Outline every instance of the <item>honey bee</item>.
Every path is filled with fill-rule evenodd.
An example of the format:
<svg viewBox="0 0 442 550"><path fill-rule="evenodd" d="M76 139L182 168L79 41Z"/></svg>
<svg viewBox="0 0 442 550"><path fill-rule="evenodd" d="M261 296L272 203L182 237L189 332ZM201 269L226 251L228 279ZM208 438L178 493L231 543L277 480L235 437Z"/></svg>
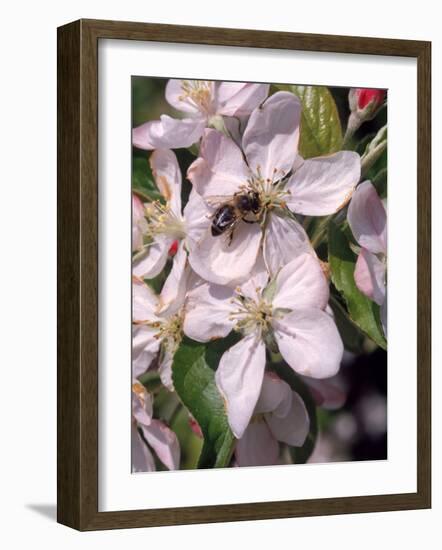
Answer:
<svg viewBox="0 0 442 550"><path fill-rule="evenodd" d="M229 238L229 245L233 237L233 232L238 222L242 220L247 223L256 223L258 220L258 215L261 209L261 202L258 194L254 191L240 192L235 194L226 201L226 197L222 197L223 203L219 205L212 218L211 231L212 236L216 237L226 233Z"/></svg>

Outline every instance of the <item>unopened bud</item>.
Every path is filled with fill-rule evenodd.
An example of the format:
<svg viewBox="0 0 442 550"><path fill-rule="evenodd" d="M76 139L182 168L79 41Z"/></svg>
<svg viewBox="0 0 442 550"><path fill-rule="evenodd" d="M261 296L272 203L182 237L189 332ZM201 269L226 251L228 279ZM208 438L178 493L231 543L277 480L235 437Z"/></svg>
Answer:
<svg viewBox="0 0 442 550"><path fill-rule="evenodd" d="M168 253L169 256L172 257L177 253L178 247L178 240L175 240L170 247Z"/></svg>
<svg viewBox="0 0 442 550"><path fill-rule="evenodd" d="M348 120L346 133L344 137L344 143L346 146L353 135L363 122L371 120L374 118L383 104L386 96L386 91L381 89L357 88L351 88L349 94L349 99L350 115Z"/></svg>

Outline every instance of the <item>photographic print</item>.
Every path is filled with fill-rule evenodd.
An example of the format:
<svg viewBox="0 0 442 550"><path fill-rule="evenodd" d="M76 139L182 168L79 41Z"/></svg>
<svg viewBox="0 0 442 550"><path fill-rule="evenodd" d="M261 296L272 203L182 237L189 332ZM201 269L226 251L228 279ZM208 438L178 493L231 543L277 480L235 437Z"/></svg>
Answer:
<svg viewBox="0 0 442 550"><path fill-rule="evenodd" d="M132 76L132 82L132 193L132 472L306 464L387 459L387 90L291 84L227 82Z"/></svg>

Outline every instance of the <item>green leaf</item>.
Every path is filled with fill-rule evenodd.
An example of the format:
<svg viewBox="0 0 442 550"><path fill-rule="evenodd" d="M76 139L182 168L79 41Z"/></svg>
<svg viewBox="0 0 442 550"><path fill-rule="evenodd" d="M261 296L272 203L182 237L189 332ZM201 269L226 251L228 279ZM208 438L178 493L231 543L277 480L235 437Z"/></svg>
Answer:
<svg viewBox="0 0 442 550"><path fill-rule="evenodd" d="M339 151L342 145L342 130L338 111L333 97L327 87L319 86L279 85L276 87L281 90L290 91L298 96L302 103L301 126L299 149L300 154L305 158L309 158L333 153Z"/></svg>
<svg viewBox="0 0 442 550"><path fill-rule="evenodd" d="M287 363L283 361L272 364L271 367L283 380L289 384L293 391L298 393L305 403L310 420L310 430L303 447L289 447L293 462L297 464L306 463L308 459L311 455L314 449L318 433L318 426L316 405L309 389L306 385Z"/></svg>
<svg viewBox="0 0 442 550"><path fill-rule="evenodd" d="M340 291L347 305L350 318L358 327L378 345L385 350L387 345L380 326L379 306L362 294L356 286L354 275L356 256L351 249L344 232L334 223L330 221L328 229L329 261L332 280L337 290Z"/></svg>
<svg viewBox="0 0 442 550"><path fill-rule="evenodd" d="M162 196L155 184L147 157L133 156L132 173L132 190L143 200L147 202L148 201L160 200Z"/></svg>
<svg viewBox="0 0 442 550"><path fill-rule="evenodd" d="M185 337L175 355L172 368L174 386L177 394L201 427L204 439L204 443L198 463L198 468L219 468L229 466L235 443L235 439L230 429L225 411L223 399L218 390L215 381L215 372L222 354L227 349L235 342L235 334L223 339L207 344L202 344Z"/></svg>
<svg viewBox="0 0 442 550"><path fill-rule="evenodd" d="M360 330L350 318L344 306L331 294L330 303L336 324L344 345L345 349L358 354L363 351L364 337Z"/></svg>

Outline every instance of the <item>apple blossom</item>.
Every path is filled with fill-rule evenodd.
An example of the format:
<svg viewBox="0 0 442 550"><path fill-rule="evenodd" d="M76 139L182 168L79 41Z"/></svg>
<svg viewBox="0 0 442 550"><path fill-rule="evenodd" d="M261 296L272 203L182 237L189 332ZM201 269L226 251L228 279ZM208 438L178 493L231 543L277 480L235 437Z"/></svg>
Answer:
<svg viewBox="0 0 442 550"><path fill-rule="evenodd" d="M182 183L181 172L175 154L169 150L157 150L152 153L150 160L153 175L157 186L166 202L154 201L141 205L141 201L137 198L133 199L133 246L137 251L133 258L133 274L138 277L153 278L163 270L169 256L173 256L182 241L187 238L197 239L201 233L200 227L202 222L203 228L207 222L207 209L200 198L196 193L192 193L183 211L181 204L181 189Z"/></svg>
<svg viewBox="0 0 442 550"><path fill-rule="evenodd" d="M318 260L310 254L301 254L283 267L269 285L269 275L261 259L247 282L236 288L209 283L203 283L189 292L183 327L185 334L196 341L205 342L227 336L232 329L241 333L242 339L222 355L216 374L216 383L226 402L227 413L230 425L236 437L241 437L250 420L261 390L266 361L266 342L275 342L286 362L298 373L315 378L324 378L332 376L338 371L343 352L343 345L332 316L325 312L329 296L328 285Z"/></svg>
<svg viewBox="0 0 442 550"><path fill-rule="evenodd" d="M180 458L180 452L179 443L175 433L161 421L152 418L152 398L141 383L135 380L132 385L132 431L131 435L132 457L132 471L136 472L155 471L155 462L152 454L151 449L155 452L160 461L170 470L174 470L179 468Z"/></svg>
<svg viewBox="0 0 442 550"><path fill-rule="evenodd" d="M297 393L292 390L288 384L273 373L265 373L263 380L261 390L252 418L242 437L237 441L235 449L235 458L238 466L260 466L277 464L279 460L279 442L298 447L303 445L309 432L310 422L307 410L303 401Z"/></svg>
<svg viewBox="0 0 442 550"><path fill-rule="evenodd" d="M234 195L252 193L258 197L260 206L255 224L239 220L230 238L223 236L213 236L210 230L210 219L206 224L206 228L196 246L190 247L189 260L194 270L204 279L219 284L231 284L245 279L253 268L261 248L268 269L273 276L284 265L299 254L314 253L307 235L293 214L322 216L334 213L347 202L360 177L360 156L354 152L344 151L328 156L304 160L297 153L301 107L300 101L293 93L278 91L252 112L243 134L241 147L222 133L212 129L205 130L200 149L200 155L189 168L187 176L198 193L202 196L213 215L219 205L232 199Z"/></svg>
<svg viewBox="0 0 442 550"><path fill-rule="evenodd" d="M365 181L359 185L354 194L348 209L348 222L355 238L361 247L356 264L354 276L356 284L360 291L376 303L381 306L381 318L385 335L387 330L387 288L386 284L387 262L387 217L385 208L374 187L370 181Z"/></svg>
<svg viewBox="0 0 442 550"><path fill-rule="evenodd" d="M153 290L139 278L133 277L132 319L133 323L133 345L132 360L133 376L138 377L148 369L159 353L158 370L163 383L168 389L173 389L172 374L171 367L174 354L182 338L182 307L185 301L186 291L192 280L192 274L187 263L187 256L182 243L175 257L172 269L164 284L159 296L155 294Z"/></svg>
<svg viewBox="0 0 442 550"><path fill-rule="evenodd" d="M133 130L133 143L136 147L147 150L158 149L171 149L183 147L189 147L200 139L206 127L223 124L222 117L242 117L250 114L252 110L265 100L268 94L269 84L238 83L234 82L216 82L201 80L186 80L170 79L166 87L166 99L172 107L185 113L189 118L175 119L163 114L159 120L147 122Z"/></svg>

